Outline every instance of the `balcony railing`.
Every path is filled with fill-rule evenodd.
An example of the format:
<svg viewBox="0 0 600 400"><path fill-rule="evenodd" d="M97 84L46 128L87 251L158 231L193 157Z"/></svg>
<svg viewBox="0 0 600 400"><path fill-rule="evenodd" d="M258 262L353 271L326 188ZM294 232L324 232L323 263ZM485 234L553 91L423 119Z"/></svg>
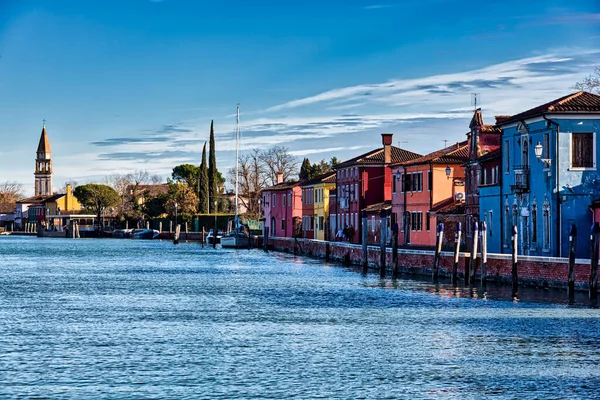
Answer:
<svg viewBox="0 0 600 400"><path fill-rule="evenodd" d="M516 192L525 192L529 191L529 166L525 165L513 165L514 177L514 184L510 187Z"/></svg>

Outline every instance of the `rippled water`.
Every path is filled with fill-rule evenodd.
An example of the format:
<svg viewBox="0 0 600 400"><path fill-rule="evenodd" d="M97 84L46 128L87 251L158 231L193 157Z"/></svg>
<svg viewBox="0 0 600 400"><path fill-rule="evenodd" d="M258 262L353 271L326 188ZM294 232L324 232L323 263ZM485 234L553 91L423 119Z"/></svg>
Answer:
<svg viewBox="0 0 600 400"><path fill-rule="evenodd" d="M600 310L586 307L582 297L576 307L554 302L564 298L564 292L524 291L520 303L509 301L510 294L502 288L491 288L486 298L471 298L472 292L443 285L437 289L427 282L410 280L380 280L377 274L362 275L354 270L316 260L260 251L204 249L195 243L177 245L164 241L38 239L9 236L0 238L0 397L101 398L307 398L514 399L600 399Z"/></svg>

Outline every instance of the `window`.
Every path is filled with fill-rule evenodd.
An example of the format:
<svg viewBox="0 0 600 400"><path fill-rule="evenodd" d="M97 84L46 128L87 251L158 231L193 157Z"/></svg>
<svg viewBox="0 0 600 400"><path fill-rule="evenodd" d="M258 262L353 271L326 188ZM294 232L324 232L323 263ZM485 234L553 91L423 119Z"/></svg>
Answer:
<svg viewBox="0 0 600 400"><path fill-rule="evenodd" d="M504 169L505 173L509 173L510 171L510 165L509 167L510 160L510 156L509 151L510 153L509 141L505 141L504 146L503 152L504 158Z"/></svg>
<svg viewBox="0 0 600 400"><path fill-rule="evenodd" d="M291 200L291 192L288 196L288 206L291 206L292 201Z"/></svg>
<svg viewBox="0 0 600 400"><path fill-rule="evenodd" d="M405 185L405 181L404 183L405 178L404 174L400 174L400 192L403 193L404 193Z"/></svg>
<svg viewBox="0 0 600 400"><path fill-rule="evenodd" d="M318 221L318 226L320 231L323 231L324 227L324 218L323 216L319 216Z"/></svg>
<svg viewBox="0 0 600 400"><path fill-rule="evenodd" d="M532 208L531 218L532 224L532 228L531 239L532 243L537 243L537 205L533 203Z"/></svg>
<svg viewBox="0 0 600 400"><path fill-rule="evenodd" d="M549 157L550 153L550 143L549 134L544 134L543 139L543 158L547 159L551 158Z"/></svg>
<svg viewBox="0 0 600 400"><path fill-rule="evenodd" d="M487 185L487 169L484 168L482 171L483 173L483 185Z"/></svg>
<svg viewBox="0 0 600 400"><path fill-rule="evenodd" d="M593 133L588 132L586 133L572 133L571 142L571 168L594 168L594 140Z"/></svg>
<svg viewBox="0 0 600 400"><path fill-rule="evenodd" d="M372 216L371 223L372 232L374 233L375 231L375 216Z"/></svg>
<svg viewBox="0 0 600 400"><path fill-rule="evenodd" d="M286 221L287 220L283 219L281 221L281 229L285 235L286 225Z"/></svg>
<svg viewBox="0 0 600 400"><path fill-rule="evenodd" d="M411 212L411 225L412 231L422 231L422 212L418 211L419 212Z"/></svg>
<svg viewBox="0 0 600 400"><path fill-rule="evenodd" d="M426 215L426 230L429 231L430 231L431 226L430 225L430 217L431 217L429 212L427 212Z"/></svg>
<svg viewBox="0 0 600 400"><path fill-rule="evenodd" d="M543 246L542 251L549 252L550 250L550 241L551 235L550 228L551 230L550 215L550 204L547 198L546 198L543 205Z"/></svg>
<svg viewBox="0 0 600 400"><path fill-rule="evenodd" d="M272 194L272 207L275 207L276 205L276 194Z"/></svg>
<svg viewBox="0 0 600 400"><path fill-rule="evenodd" d="M489 210L488 214L488 219L487 230L490 237L492 236L493 230L493 211L491 210Z"/></svg>
<svg viewBox="0 0 600 400"><path fill-rule="evenodd" d="M490 171L491 173L491 179L490 183L493 184L497 183L495 181L496 177L495 173L496 171L495 167L492 167Z"/></svg>
<svg viewBox="0 0 600 400"><path fill-rule="evenodd" d="M285 207L286 205L286 196L287 195L283 194L282 199L282 206Z"/></svg>
<svg viewBox="0 0 600 400"><path fill-rule="evenodd" d="M392 175L392 192L395 193L396 193L396 180L393 174Z"/></svg>
<svg viewBox="0 0 600 400"><path fill-rule="evenodd" d="M412 187L412 175L409 173L405 174L404 173L403 179L404 177L404 191L408 192L411 191Z"/></svg>
<svg viewBox="0 0 600 400"><path fill-rule="evenodd" d="M410 185L410 191L417 192L421 192L423 188L422 172L416 172L408 175L406 175L411 177L410 181L409 179Z"/></svg>

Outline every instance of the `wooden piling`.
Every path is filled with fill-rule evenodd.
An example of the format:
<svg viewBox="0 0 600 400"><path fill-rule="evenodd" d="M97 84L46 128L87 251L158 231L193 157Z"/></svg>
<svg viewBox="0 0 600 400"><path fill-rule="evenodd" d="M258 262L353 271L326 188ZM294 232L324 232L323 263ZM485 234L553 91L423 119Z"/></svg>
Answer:
<svg viewBox="0 0 600 400"><path fill-rule="evenodd" d="M173 242L174 244L178 244L179 243L180 235L180 226L181 225L177 224L175 230Z"/></svg>
<svg viewBox="0 0 600 400"><path fill-rule="evenodd" d="M361 226L362 256L362 260L363 272L366 273L368 269L368 230L367 225L368 225L366 212L363 211L362 215Z"/></svg>
<svg viewBox="0 0 600 400"><path fill-rule="evenodd" d="M518 233L517 226L513 225L512 230L512 239L511 237L512 243L512 294L513 298L518 297Z"/></svg>
<svg viewBox="0 0 600 400"><path fill-rule="evenodd" d="M569 258L568 281L568 292L569 298L574 298L575 288L575 276L574 269L575 259L575 255L577 239L577 228L575 224L572 224L571 229L569 236Z"/></svg>
<svg viewBox="0 0 600 400"><path fill-rule="evenodd" d="M269 232L269 227L265 227L265 232L263 240L264 244L263 242L264 250L267 251L268 251Z"/></svg>
<svg viewBox="0 0 600 400"><path fill-rule="evenodd" d="M203 225L202 230L201 243L201 247L204 248L205 240L205 229Z"/></svg>
<svg viewBox="0 0 600 400"><path fill-rule="evenodd" d="M185 242L189 241L188 240L188 224L189 223L185 222Z"/></svg>
<svg viewBox="0 0 600 400"><path fill-rule="evenodd" d="M173 221L169 221L169 234L173 233L172 232L173 225Z"/></svg>
<svg viewBox="0 0 600 400"><path fill-rule="evenodd" d="M159 224L159 233L163 234L162 233L162 221L160 221Z"/></svg>
<svg viewBox="0 0 600 400"><path fill-rule="evenodd" d="M469 281L469 285L474 285L475 283L477 260L477 254L479 234L478 224L476 220L473 224L473 238L471 252L469 274L468 276L465 276L465 279Z"/></svg>
<svg viewBox="0 0 600 400"><path fill-rule="evenodd" d="M600 223L596 222L592 225L590 239L590 265L589 288L589 296L590 300L596 301L598 296L598 274L599 252L600 228Z"/></svg>
<svg viewBox="0 0 600 400"><path fill-rule="evenodd" d="M397 278L399 274L398 249L398 225L396 222L392 228L392 253L393 265L393 269L392 273L393 279Z"/></svg>
<svg viewBox="0 0 600 400"><path fill-rule="evenodd" d="M452 273L452 282L455 286L457 283L457 276L459 259L462 230L462 222L457 222L455 237L455 242L454 261Z"/></svg>
<svg viewBox="0 0 600 400"><path fill-rule="evenodd" d="M439 261L442 247L444 227L444 223L438 223L436 231L436 244L434 260L433 271L433 282L437 284L439 281Z"/></svg>
<svg viewBox="0 0 600 400"><path fill-rule="evenodd" d="M481 232L480 230L481 237L481 283L484 290L487 286L487 226L486 222L481 222Z"/></svg>
<svg viewBox="0 0 600 400"><path fill-rule="evenodd" d="M386 254L387 220L387 212L383 209L380 214L380 277L385 277L386 273Z"/></svg>

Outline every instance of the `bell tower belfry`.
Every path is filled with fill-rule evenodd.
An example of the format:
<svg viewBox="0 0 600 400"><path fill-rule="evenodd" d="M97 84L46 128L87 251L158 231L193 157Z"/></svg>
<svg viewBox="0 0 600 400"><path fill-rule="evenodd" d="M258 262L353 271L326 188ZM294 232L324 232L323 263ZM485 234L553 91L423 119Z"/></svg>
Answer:
<svg viewBox="0 0 600 400"><path fill-rule="evenodd" d="M34 177L35 175L35 195L52 195L53 191L52 176L52 165L51 150L47 134L44 120L43 126L39 143L36 154L36 163Z"/></svg>

